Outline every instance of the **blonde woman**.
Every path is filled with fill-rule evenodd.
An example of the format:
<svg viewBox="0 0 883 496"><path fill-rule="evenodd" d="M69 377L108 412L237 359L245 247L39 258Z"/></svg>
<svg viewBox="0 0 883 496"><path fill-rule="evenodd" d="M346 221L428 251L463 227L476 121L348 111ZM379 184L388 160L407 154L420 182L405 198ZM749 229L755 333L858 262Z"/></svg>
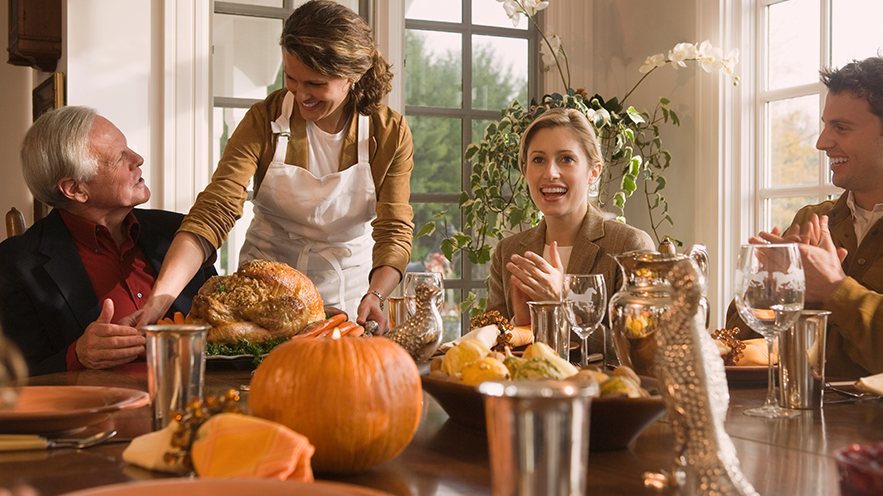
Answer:
<svg viewBox="0 0 883 496"><path fill-rule="evenodd" d="M531 198L544 216L537 226L501 240L494 253L490 272L487 310L497 310L516 325L530 325L528 301L560 300L564 274L604 274L609 296L621 287L622 277L615 260L607 255L636 250L652 250L656 248L647 232L606 217L588 202L589 187L599 179L603 165L599 143L592 127L584 115L577 110L556 108L548 110L535 120L523 134L519 156L521 170L529 187Z"/></svg>

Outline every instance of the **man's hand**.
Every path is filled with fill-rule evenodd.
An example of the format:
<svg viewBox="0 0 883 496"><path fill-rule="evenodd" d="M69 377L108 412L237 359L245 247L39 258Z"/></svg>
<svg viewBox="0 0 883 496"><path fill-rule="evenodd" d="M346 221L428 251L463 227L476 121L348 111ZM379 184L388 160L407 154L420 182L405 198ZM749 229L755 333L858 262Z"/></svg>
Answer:
<svg viewBox="0 0 883 496"><path fill-rule="evenodd" d="M551 264L539 255L529 251L523 256L513 255L506 267L511 274L512 298L515 316L519 325L526 325L529 321L529 310L526 305L526 301L560 301L562 292L564 271L557 249L557 243L553 242L550 248L550 254ZM528 316L525 322L523 316Z"/></svg>
<svg viewBox="0 0 883 496"><path fill-rule="evenodd" d="M123 325L111 324L114 312L113 300L105 299L102 305L102 310L97 320L88 326L83 334L78 340L76 346L77 359L86 367L93 369L102 369L124 364L132 361L145 351L146 339L136 328Z"/></svg>
<svg viewBox="0 0 883 496"><path fill-rule="evenodd" d="M848 252L843 248L835 248L828 225L828 217L813 215L810 221L803 226L794 226L785 238L778 236L778 229L771 233L759 233L758 238L752 238L752 242L757 241L775 243L797 243L801 254L806 284L806 301L813 303L825 303L831 295L847 277L842 268L842 263Z"/></svg>

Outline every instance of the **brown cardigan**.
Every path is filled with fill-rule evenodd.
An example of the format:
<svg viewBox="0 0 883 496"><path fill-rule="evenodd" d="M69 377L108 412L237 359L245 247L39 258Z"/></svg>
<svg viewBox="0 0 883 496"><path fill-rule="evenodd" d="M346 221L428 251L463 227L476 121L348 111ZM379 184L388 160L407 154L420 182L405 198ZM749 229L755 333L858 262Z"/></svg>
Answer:
<svg viewBox="0 0 883 496"><path fill-rule="evenodd" d="M180 230L194 233L205 238L217 248L221 246L237 220L241 217L249 183L254 178L255 197L260 194L260 185L274 155L276 143L269 123L279 117L287 90L283 89L271 94L263 101L252 106L229 139L210 183L199 196L181 226ZM372 268L391 265L403 274L409 261L413 228L413 210L409 204L411 172L413 168L413 147L411 133L404 117L384 105L377 112L369 116L371 138L369 148L369 159L377 193L376 219L372 223L374 244ZM308 162L306 123L295 104L290 121L291 137L286 153L286 163L305 166ZM357 114L353 113L341 154L340 171L357 164Z"/></svg>
<svg viewBox="0 0 883 496"><path fill-rule="evenodd" d="M623 278L617 263L610 255L636 250L654 250L655 246L650 237L646 232L615 220L605 218L602 213L590 205L579 232L577 241L574 246L565 272L575 274L604 274L609 299L622 286ZM511 289L510 274L504 267L513 254L523 255L527 250L542 255L544 249L546 228L545 220L541 220L538 226L502 239L493 254L489 280L489 289L486 311L497 310L504 317L511 318L514 314L510 293Z"/></svg>

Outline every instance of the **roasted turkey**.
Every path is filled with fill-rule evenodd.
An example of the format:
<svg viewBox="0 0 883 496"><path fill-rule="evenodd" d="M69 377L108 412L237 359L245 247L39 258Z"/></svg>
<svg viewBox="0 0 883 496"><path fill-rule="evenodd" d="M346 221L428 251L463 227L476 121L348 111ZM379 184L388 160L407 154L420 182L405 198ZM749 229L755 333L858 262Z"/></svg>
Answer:
<svg viewBox="0 0 883 496"><path fill-rule="evenodd" d="M243 264L235 273L228 276L215 276L206 281L195 297L187 321L194 323L206 323L212 327L207 336L209 342L217 344L234 344L243 339L259 345L278 337L289 337L295 335L310 323L323 320L325 316L322 299L313 283L303 274L283 263L255 260Z"/></svg>

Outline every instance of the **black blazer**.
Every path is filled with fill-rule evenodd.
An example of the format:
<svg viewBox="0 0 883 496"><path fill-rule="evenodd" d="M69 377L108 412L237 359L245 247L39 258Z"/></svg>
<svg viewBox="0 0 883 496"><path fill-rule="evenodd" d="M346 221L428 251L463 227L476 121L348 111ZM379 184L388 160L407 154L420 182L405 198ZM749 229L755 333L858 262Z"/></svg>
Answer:
<svg viewBox="0 0 883 496"><path fill-rule="evenodd" d="M9 238L0 243L0 322L6 335L19 346L27 362L31 376L66 371L66 355L68 347L82 335L88 325L98 318L101 307L75 245L59 213L53 210L47 217L37 222L23 234ZM157 275L165 255L184 216L175 212L133 209L141 228L138 242ZM176 299L170 310L188 314L194 296L205 281L217 272L210 264L201 269Z"/></svg>

